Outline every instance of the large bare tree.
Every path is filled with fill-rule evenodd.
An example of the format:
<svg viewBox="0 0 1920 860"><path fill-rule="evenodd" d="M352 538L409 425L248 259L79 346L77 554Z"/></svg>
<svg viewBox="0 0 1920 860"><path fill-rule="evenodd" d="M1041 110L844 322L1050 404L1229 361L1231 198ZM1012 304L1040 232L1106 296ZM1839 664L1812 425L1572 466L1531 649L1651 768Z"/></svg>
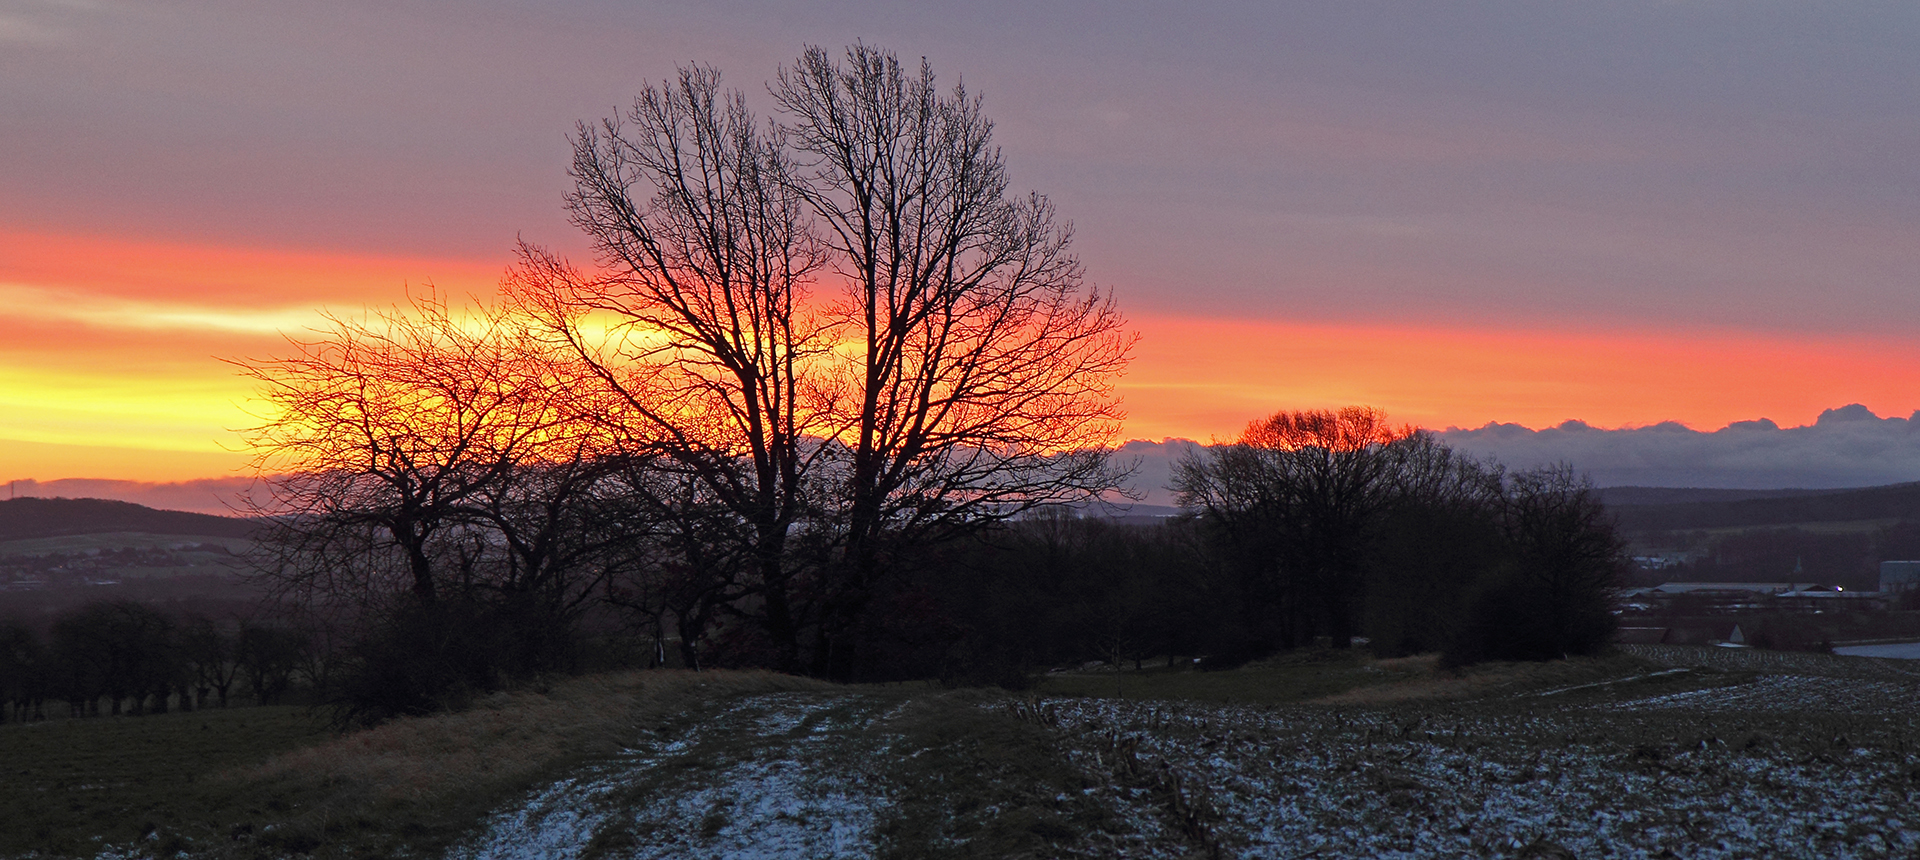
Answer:
<svg viewBox="0 0 1920 860"><path fill-rule="evenodd" d="M745 587L762 597L762 618L792 666L800 624L787 587L796 570L787 547L795 525L807 515L808 476L825 453L820 440L832 434L832 397L818 368L832 346L826 321L806 301L821 251L808 229L805 203L793 192L781 134L759 126L740 93L722 90L717 71L699 67L682 70L677 80L644 90L624 117L577 128L573 169L577 189L567 199L574 223L590 236L601 266L584 274L539 248L523 246L522 263L508 281L512 296L590 368L619 405L603 422L627 442L628 455L657 473L628 484L671 532L662 547L697 560L702 583L690 583L681 564L673 593L700 594L699 608ZM717 535L734 546L692 546ZM705 614L690 603L681 617Z"/></svg>
<svg viewBox="0 0 1920 860"><path fill-rule="evenodd" d="M611 423L635 432L636 446L683 475L693 509L727 518L750 548L746 583L785 666L842 675L852 652L839 641L856 622L880 577L898 564L901 548L926 544L1042 506L1083 501L1113 489L1119 477L1105 455L1121 418L1111 388L1133 344L1110 297L1088 286L1050 203L1040 195L1013 196L979 101L960 89L941 91L925 63L912 75L889 53L857 45L840 60L811 48L772 84L779 120L762 125L711 69L696 67L643 92L623 118L580 127L575 140L573 221L591 236L600 266L585 273L539 248L526 247L511 288L622 402ZM659 507L669 518L677 503L662 497Z"/></svg>
<svg viewBox="0 0 1920 860"><path fill-rule="evenodd" d="M835 500L843 541L840 563L831 568L815 669L830 671L834 637L850 624L896 547L934 540L1045 505L1085 501L1113 489L1120 479L1105 456L1121 418L1110 384L1125 367L1133 340L1111 298L1085 284L1082 265L1069 251L1071 233L1042 194L1013 195L980 100L958 86L942 92L925 60L911 73L889 52L857 44L840 59L813 47L780 73L774 88L796 152L795 186L810 204L848 293L837 308L843 319L845 403L835 438L848 457Z"/></svg>

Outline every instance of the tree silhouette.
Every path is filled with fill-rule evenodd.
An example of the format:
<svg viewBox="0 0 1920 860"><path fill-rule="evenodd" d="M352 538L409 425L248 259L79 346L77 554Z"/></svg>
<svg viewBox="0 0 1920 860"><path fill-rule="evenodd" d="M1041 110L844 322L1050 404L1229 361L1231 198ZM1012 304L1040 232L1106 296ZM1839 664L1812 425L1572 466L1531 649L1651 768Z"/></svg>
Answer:
<svg viewBox="0 0 1920 860"><path fill-rule="evenodd" d="M1133 341L1110 296L1085 286L1081 264L1069 251L1071 230L1056 220L1052 203L1042 195L1010 196L1008 179L980 100L959 87L942 93L927 62L910 74L890 52L855 44L839 63L817 46L781 72L773 88L804 171L797 184L822 227L837 272L850 282L843 337L853 348L844 383L849 408L838 409L846 461L835 501L842 553L828 570L814 670L827 671L835 638L852 624L891 557L918 542L937 540L1042 506L1083 501L1113 489L1119 478L1105 457L1121 417L1109 386L1125 366Z"/></svg>
<svg viewBox="0 0 1920 860"><path fill-rule="evenodd" d="M1183 506L1200 515L1233 545L1241 567L1251 653L1295 645L1313 630L1325 631L1336 647L1346 647L1357 631L1368 560L1388 512L1415 488L1438 479L1423 473L1436 464L1434 457L1417 455L1435 443L1406 427L1393 427L1377 409L1350 407L1336 411L1283 411L1249 425L1237 444L1189 453L1176 468L1175 485Z"/></svg>
<svg viewBox="0 0 1920 860"><path fill-rule="evenodd" d="M398 590L430 603L458 572L436 564L435 541L461 541L460 529L480 512L482 497L529 466L578 460L586 443L576 434L588 425L567 418L593 406L559 394L569 390L568 364L544 353L506 315L483 308L466 318L432 294L415 297L408 306L354 320L335 318L321 339L291 342L291 356L235 363L261 385L259 395L267 404L266 421L248 431L258 470L269 482L273 498L252 511L269 525L267 575L282 591L313 591L352 602L378 602Z"/></svg>
<svg viewBox="0 0 1920 860"><path fill-rule="evenodd" d="M780 121L764 128L710 68L683 69L676 81L646 89L622 119L581 126L575 139L573 221L590 235L603 267L587 273L536 247L524 246L510 291L614 393L620 408L605 414L631 450L678 477L652 500L662 522L685 524L667 545L685 552L699 535L731 540L733 548L699 548L738 567L714 592L753 596L732 606L756 615L784 667L845 676L858 650L850 638L880 583L911 551L1044 505L1083 501L1115 487L1105 448L1120 417L1110 387L1133 343L1110 297L1088 288L1050 203L1038 194L1013 198L978 98L938 89L928 65L910 76L888 52L855 45L841 63L812 48L772 84ZM685 519L697 513L726 521L718 530ZM814 295L818 280L832 281L838 295Z"/></svg>
<svg viewBox="0 0 1920 860"><path fill-rule="evenodd" d="M47 692L49 667L44 647L31 629L15 623L0 623L0 723L11 717L24 720L34 716L44 716L42 704Z"/></svg>
<svg viewBox="0 0 1920 860"><path fill-rule="evenodd" d="M1501 499L1499 521L1509 554L1509 567L1488 582L1474 607L1473 630L1449 657L1456 660L1467 658L1543 659L1591 653L1605 645L1615 629L1611 593L1626 569L1625 546L1589 482L1564 464L1510 475Z"/></svg>

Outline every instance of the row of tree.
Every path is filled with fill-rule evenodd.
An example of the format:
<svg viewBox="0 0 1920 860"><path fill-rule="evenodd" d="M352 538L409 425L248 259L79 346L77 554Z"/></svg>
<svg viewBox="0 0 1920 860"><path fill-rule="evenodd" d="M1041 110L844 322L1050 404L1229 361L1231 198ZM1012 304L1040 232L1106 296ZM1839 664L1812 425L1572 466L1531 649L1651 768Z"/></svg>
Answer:
<svg viewBox="0 0 1920 860"><path fill-rule="evenodd" d="M939 678L949 682L1023 685L1039 670L1093 659L1118 663L1205 657L1206 668L1226 666L1316 641L1338 647L1365 637L1379 654L1444 651L1450 661L1547 658L1593 651L1612 630L1610 589L1620 571L1620 544L1591 490L1564 468L1515 473L1453 454L1429 436L1389 425L1371 409L1281 414L1255 424L1239 443L1197 451L1176 470L1187 512L1162 525L1125 524L1062 507L1036 511L928 549L876 588L846 634L861 651L855 675L868 679ZM635 515L612 486L586 494L564 540L601 547L588 557L602 589L578 592L579 610L559 615L509 597L496 576L512 569L506 550L471 523L458 528L470 541L427 542L436 598L425 602L394 577L395 599L327 617L312 612L266 624L217 623L198 615L168 615L135 603L98 603L58 616L44 641L19 626L0 627L0 694L17 717L43 713L46 701L66 701L69 714L142 713L228 702L240 690L252 701L273 702L297 679L356 719L436 708L522 677L614 665L775 666L781 656L750 607L732 608L708 593L709 618L688 622L677 589L717 579L662 566L659 546L643 532L592 536ZM405 571L404 558L388 555L389 570Z"/></svg>
<svg viewBox="0 0 1920 860"><path fill-rule="evenodd" d="M1091 660L1135 665L1161 658L1170 667L1198 658L1203 668L1229 667L1294 647L1346 647L1361 640L1382 655L1440 652L1453 665L1492 659L1547 659L1591 653L1606 646L1615 627L1613 592L1627 561L1610 519L1587 483L1565 467L1515 472L1455 454L1429 435L1387 425L1377 411L1285 412L1256 423L1238 443L1196 451L1175 472L1186 511L1162 525L1142 525L1060 510L1004 524L950 549L888 592L889 614L873 620L872 638L889 643L886 675L1019 685L1039 670Z"/></svg>
<svg viewBox="0 0 1920 860"><path fill-rule="evenodd" d="M288 691L307 653L305 635L284 625L215 620L201 615L174 616L135 601L108 601L89 604L56 616L44 637L23 624L0 624L0 719L45 719L48 702L64 703L69 716L163 713L173 708L187 710L216 704L224 708L241 695L257 704L274 704Z"/></svg>
<svg viewBox="0 0 1920 860"><path fill-rule="evenodd" d="M1590 484L1566 466L1511 473L1496 464L1459 456L1429 434L1390 425L1377 410L1355 407L1337 411L1281 412L1250 426L1237 445L1212 447L1181 462L1174 480L1183 505L1196 516L1211 545L1236 574L1229 599L1241 609L1234 628L1250 654L1288 648L1319 634L1341 647L1363 632L1390 652L1447 650L1458 659L1550 657L1590 652L1605 643L1613 629L1612 593L1625 571L1624 545Z"/></svg>
<svg viewBox="0 0 1920 860"><path fill-rule="evenodd" d="M1618 552L1589 494L1563 471L1512 475L1456 457L1429 437L1387 427L1375 412L1283 413L1182 466L1178 487L1190 520L1158 536L1095 541L1060 565L1089 574L1049 579L1019 561L1021 549L1092 528L1059 514L1115 497L1126 475L1110 454L1121 416L1111 388L1134 343L1110 297L1089 286L1046 197L1013 194L979 99L873 48L856 45L839 58L811 48L767 86L777 112L764 122L707 67L643 92L626 115L576 129L569 211L596 253L589 269L524 243L497 304L463 309L431 294L390 312L342 320L286 357L240 363L259 382L268 410L251 437L275 497L258 512L271 526L256 565L279 597L317 629L342 630L334 689L366 718L428 710L472 690L581 667L588 620L613 618L691 668L725 661L842 679L966 674L993 665L1014 673L1071 650L1056 642L1001 659L993 631L1019 618L1066 611L1100 619L1105 653L1126 652L1142 625L1124 621L1147 595L1186 614L1157 620L1166 650L1251 656L1326 636L1341 644L1396 617L1395 649L1462 643L1421 607L1469 605L1492 629L1537 624L1546 638L1489 652L1568 653L1593 641L1592 597ZM990 581L1031 599L1012 605L977 585Z"/></svg>

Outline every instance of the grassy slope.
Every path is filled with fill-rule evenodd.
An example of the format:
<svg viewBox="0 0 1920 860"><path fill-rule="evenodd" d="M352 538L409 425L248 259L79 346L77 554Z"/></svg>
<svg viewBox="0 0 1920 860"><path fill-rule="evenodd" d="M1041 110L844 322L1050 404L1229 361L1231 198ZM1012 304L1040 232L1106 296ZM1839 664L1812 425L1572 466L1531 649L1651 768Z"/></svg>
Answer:
<svg viewBox="0 0 1920 860"><path fill-rule="evenodd" d="M299 851L324 856L390 856L404 846L432 851L464 832L486 811L532 786L555 779L579 763L609 753L633 733L733 696L784 690L828 688L819 682L768 673L655 672L606 675L568 680L543 693L499 694L467 712L391 723L341 736L326 731L320 716L298 708L250 708L0 726L0 823L0 855L92 856L104 844L140 843L164 856L180 850L207 857L282 857Z"/></svg>
<svg viewBox="0 0 1920 860"><path fill-rule="evenodd" d="M1299 651L1229 671L1204 672L1155 666L1140 671L1128 670L1116 674L1109 669L1051 674L1042 679L1035 691L1043 695L1080 696L1277 704L1312 700L1357 688L1428 676L1432 673L1433 660L1372 660L1363 651L1322 651Z"/></svg>
<svg viewBox="0 0 1920 860"><path fill-rule="evenodd" d="M1113 740L1032 716L1063 697L1112 698L1112 674L1055 675L1030 699L983 691L943 692L916 685L848 688L766 673L653 672L573 679L542 693L502 694L465 713L405 721L337 737L298 709L243 709L0 727L0 758L13 778L0 783L0 855L91 856L103 843L125 845L152 831L143 847L210 857L277 857L305 851L325 858L437 853L470 831L485 814L590 762L615 754L643 733L673 738L709 721L742 696L779 692L855 697L884 712L887 781L893 806L876 832L887 856L1098 856L1139 825L1088 794L1132 797L1162 825L1149 837L1205 847L1212 831L1191 820L1190 791ZM1192 708L1231 701L1235 712L1323 714L1337 723L1448 719L1520 725L1541 709L1742 685L1775 670L1806 676L1810 666L1701 662L1678 674L1661 670L1689 659L1691 651L1531 664L1488 665L1460 674L1440 673L1429 658L1377 661L1352 653L1301 654L1226 672L1128 672L1120 680L1126 703ZM1702 723L1696 714L1678 712L1580 716L1578 731L1606 737L1607 750L1681 749L1704 731L1738 747L1763 734L1785 755L1814 756L1843 734L1859 747L1905 751L1906 732L1865 717L1719 716ZM1902 669L1872 661L1825 658L1815 669L1877 679ZM1517 732L1500 747L1523 760L1537 744ZM1541 744L1570 744L1557 722Z"/></svg>

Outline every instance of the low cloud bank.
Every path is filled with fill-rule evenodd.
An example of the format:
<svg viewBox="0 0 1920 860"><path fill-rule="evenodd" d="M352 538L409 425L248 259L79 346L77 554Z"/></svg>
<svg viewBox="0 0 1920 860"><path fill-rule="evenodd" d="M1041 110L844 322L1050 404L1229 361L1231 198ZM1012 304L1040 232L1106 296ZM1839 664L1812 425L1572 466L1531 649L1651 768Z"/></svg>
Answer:
<svg viewBox="0 0 1920 860"><path fill-rule="evenodd" d="M1920 416L1881 418L1859 403L1824 411L1812 426L1784 428L1767 419L1737 422L1715 431L1698 431L1672 421L1639 428L1599 429L1575 420L1537 431L1517 424L1492 423L1476 429L1450 428L1437 434L1457 451L1480 457L1491 457L1514 469L1565 462L1590 475L1597 485L1749 489L1862 487L1920 480ZM1145 504L1174 505L1174 494L1167 488L1175 461L1200 444L1183 438L1156 442L1136 440L1120 448L1121 462L1138 462L1133 488L1145 494Z"/></svg>
<svg viewBox="0 0 1920 860"><path fill-rule="evenodd" d="M252 478L227 477L221 478L161 483L95 479L65 479L49 481L23 480L6 482L5 489L10 497L91 498L126 501L157 509L185 511L218 515L235 515L245 512L244 500L255 493L262 502L266 500L265 488Z"/></svg>
<svg viewBox="0 0 1920 860"><path fill-rule="evenodd" d="M1517 469L1564 461L1589 474L1598 486L1648 486L1746 489L1859 487L1920 480L1920 416L1881 418L1859 403L1824 411L1812 426L1782 428L1769 420L1741 421L1708 433L1669 422L1638 428L1603 430L1575 421L1537 431L1513 424L1491 424L1475 429L1450 428L1438 435L1459 451L1494 458Z"/></svg>

